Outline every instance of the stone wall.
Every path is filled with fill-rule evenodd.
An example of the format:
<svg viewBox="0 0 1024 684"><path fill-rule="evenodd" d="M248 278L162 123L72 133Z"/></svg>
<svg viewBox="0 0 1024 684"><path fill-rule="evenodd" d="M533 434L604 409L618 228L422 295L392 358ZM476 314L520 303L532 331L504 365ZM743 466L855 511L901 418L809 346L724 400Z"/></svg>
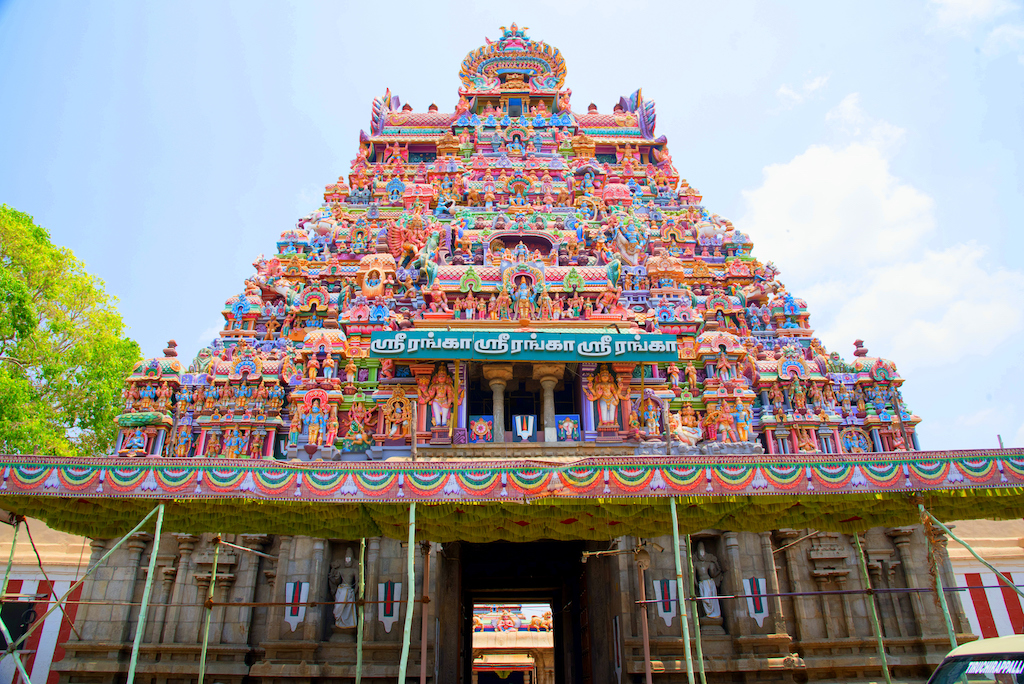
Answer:
<svg viewBox="0 0 1024 684"><path fill-rule="evenodd" d="M314 605L288 620L289 583L307 583L307 602L331 601L328 576L332 563L352 548L358 558L359 540L253 535L224 535L225 541L268 554L278 561L221 546L214 601L238 605L216 606L211 615L207 681L238 684L248 677L267 682L352 681L355 659L355 629L335 629L332 605ZM156 576L140 659L138 681L181 684L196 679L213 555L212 535L166 534L155 551L149 534L131 538L84 586L83 600L111 603L82 606L77 623L83 639L68 641L66 658L54 666L64 683L114 683L124 678L138 615L141 597L150 554L157 552ZM753 681L853 681L880 676L878 660L865 594L767 597L760 620L749 611L746 599L720 599L721 617L700 617L702 641L711 681L734 681L736 676ZM585 566L586 609L591 682L626 681L644 671L641 611L646 611L656 681L685 681L680 619L672 599L676 577L671 536L645 540L652 562L644 574L646 598L669 601L637 605L640 594L633 549L639 540L624 536L615 542L622 554L595 558ZM744 533L706 530L692 536L693 548L704 546L706 562L717 563L718 595L745 594L744 579L761 578L766 593L862 590L866 585L850 535L802 530ZM408 594L405 544L389 539L366 540L366 607L364 626L364 678L395 680ZM943 618L932 593L876 594L891 662L900 681L923 681L949 648ZM873 587L931 587L925 538L920 528L875 528L863 537ZM427 674L433 682L435 634L458 634L461 627L440 625L437 615L456 616L438 603L439 578L447 577L439 562L439 544L431 545L430 596L436 599L427 605ZM403 585L392 621L380 621L378 586L389 581ZM416 602L408 673L418 678L423 604ZM417 545L415 598L422 596L423 546ZM954 596L950 603L957 632L970 631ZM615 671L612 621L618 620L620 672ZM97 560L114 542L92 541L92 561ZM944 583L952 585L947 559L943 560Z"/></svg>

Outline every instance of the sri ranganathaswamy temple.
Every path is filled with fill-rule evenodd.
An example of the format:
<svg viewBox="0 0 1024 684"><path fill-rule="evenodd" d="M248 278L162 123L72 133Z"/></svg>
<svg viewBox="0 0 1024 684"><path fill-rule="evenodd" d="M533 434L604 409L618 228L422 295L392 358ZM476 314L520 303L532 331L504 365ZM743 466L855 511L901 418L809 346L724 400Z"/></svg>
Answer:
<svg viewBox="0 0 1024 684"><path fill-rule="evenodd" d="M655 103L639 90L608 108L571 103L563 54L513 25L463 59L454 111L417 110L388 91L372 103L371 122L346 173L326 186L323 205L285 230L223 310L224 330L185 368L171 342L162 357L140 362L127 380L115 454L60 466L8 456L2 484L9 507L56 523L92 536L93 564L157 502L168 534L134 533L83 586L77 626L56 669L67 684L124 683L135 632L141 633L130 675L152 684L187 684L200 679L221 684L303 684L371 681L572 683L684 682L688 659L708 682L878 681L887 667L900 682L923 682L954 641L971 633L955 592L944 611L935 582L953 585L941 530L919 523L918 503L951 519L997 515L998 496L967 498L972 492L1024 483L1024 457L1009 452L919 452L918 417L902 402L897 368L856 343L851 362L825 349L812 330L805 302L782 285L777 267L754 256L751 236L703 206L701 195L678 172L664 135L657 135Z"/></svg>

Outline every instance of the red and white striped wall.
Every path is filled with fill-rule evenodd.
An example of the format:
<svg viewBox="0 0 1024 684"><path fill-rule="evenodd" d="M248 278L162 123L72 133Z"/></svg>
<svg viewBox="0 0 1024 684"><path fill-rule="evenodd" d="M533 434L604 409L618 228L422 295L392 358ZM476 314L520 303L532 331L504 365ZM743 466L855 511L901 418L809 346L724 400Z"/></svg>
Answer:
<svg viewBox="0 0 1024 684"><path fill-rule="evenodd" d="M71 633L71 625L59 608L45 618L45 622L22 645L20 650L25 667L33 684L58 684L58 674L51 671L51 664L62 659L64 655L64 646ZM37 572L37 577L30 573L22 574L14 573L6 591L10 600L34 601L36 614L40 619L53 605L55 600L66 593L75 580L63 573L53 573L48 570L53 587ZM25 684L17 669L12 656L8 655L0 661L0 684ZM64 611L70 619L74 620L78 607L76 602L80 595L82 587L78 587L65 605Z"/></svg>
<svg viewBox="0 0 1024 684"><path fill-rule="evenodd" d="M963 568L956 568L955 576L959 587L969 587L969 590L958 592L973 633L982 638L1020 634L1024 634L1024 606L1019 595L1009 586L1002 583L995 574L978 564L979 571L967 571ZM995 566L1018 587L1024 587L1024 570L1012 571Z"/></svg>

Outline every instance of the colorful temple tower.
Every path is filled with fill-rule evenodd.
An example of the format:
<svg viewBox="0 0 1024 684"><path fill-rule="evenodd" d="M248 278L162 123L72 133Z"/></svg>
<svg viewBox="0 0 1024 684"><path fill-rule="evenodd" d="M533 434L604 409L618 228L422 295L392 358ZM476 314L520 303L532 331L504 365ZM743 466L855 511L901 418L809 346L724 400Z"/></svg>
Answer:
<svg viewBox="0 0 1024 684"><path fill-rule="evenodd" d="M837 454L917 450L917 418L903 403L894 363L869 356L859 341L850 363L815 339L805 302L782 285L777 267L754 256L750 236L703 206L701 194L682 178L656 125L656 106L638 90L602 114L595 105L573 110L562 53L513 25L464 58L454 112L416 111L388 91L373 102L371 122L347 173L325 187L323 205L280 234L273 254L256 259L255 272L224 305L225 329L184 368L172 342L161 357L140 362L127 382L116 453L125 457L217 458L331 461L558 459L738 455L780 465L773 487L813 487L810 468L786 466L800 453ZM220 555L218 600L241 604L213 611L212 645L217 682L350 682L355 677L357 617L348 609L362 540L367 604L361 628L364 680L395 681L404 601L411 589L433 598L417 605L410 677L422 671L431 682L485 682L504 666L510 682L639 682L649 658L659 663L655 681L685 681L677 604L671 537L532 536L518 544L512 524L482 543L487 530L416 548L415 587L403 587L406 550L393 538L344 539L260 534L226 535L239 551ZM865 596L844 592L865 587L852 535L791 529L757 532L706 529L694 534L688 585L695 596L710 681L862 681L879 673ZM84 597L138 597L142 553L158 554L157 606L140 651L147 682L189 682L196 678L204 600L214 572L211 535L177 534L154 548L141 536L113 559L124 582L88 581ZM878 599L885 636L901 652L894 667L903 681L922 681L949 646L941 611L919 592ZM133 607L82 605L80 635L68 642L61 682L115 682L123 671ZM873 528L864 535L872 586L898 589L929 587L936 566L952 584L947 559L930 566L925 535L919 527ZM522 641L550 639L549 651L495 656L474 646L474 606L546 602L553 614L540 619L495 613ZM457 482L445 471L422 487L473 487L476 475L468 469ZM586 511L555 521L566 529L586 529ZM478 487L506 491L505 475L487 475ZM659 473L627 491L666 489ZM373 493L372 474L344 486ZM953 612L960 633L970 632L954 595ZM216 467L211 465L203 487L222 487ZM844 484L866 479L857 468L843 470ZM109 544L95 540L94 561ZM488 644L508 644L491 630Z"/></svg>
<svg viewBox="0 0 1024 684"><path fill-rule="evenodd" d="M349 172L325 188L324 205L280 234L274 255L257 259L256 271L224 306L225 329L185 370L173 356L144 361L129 379L117 451L126 454L356 460L408 455L413 443L425 447L519 443L567 446L594 443L650 451L644 442L670 440L677 453L885 452L917 448L917 418L902 404L895 365L867 355L858 341L852 364L825 350L813 332L805 302L786 289L774 264L753 257L751 237L701 205L701 194L679 176L664 136L656 136L656 106L638 90L602 115L592 103L585 113L572 111L561 52L513 27L463 60L455 112L417 112L389 92L374 101L369 135L362 131ZM482 447L459 453L493 453Z"/></svg>

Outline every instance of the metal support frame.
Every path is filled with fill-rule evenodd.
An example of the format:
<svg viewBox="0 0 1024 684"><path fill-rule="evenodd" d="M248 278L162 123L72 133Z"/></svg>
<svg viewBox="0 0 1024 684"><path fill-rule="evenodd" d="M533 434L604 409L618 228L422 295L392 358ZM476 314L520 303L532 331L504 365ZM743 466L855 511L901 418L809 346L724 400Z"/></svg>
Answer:
<svg viewBox="0 0 1024 684"><path fill-rule="evenodd" d="M142 597L126 682L130 684L134 684L140 646L145 630L149 604L149 600L152 590L161 535L165 505L161 503L156 507L157 515L152 549L149 561L147 576Z"/></svg>
<svg viewBox="0 0 1024 684"><path fill-rule="evenodd" d="M214 536L214 554L207 598L205 605L205 620L202 647L200 657L198 684L203 684L205 676L209 636L213 607L213 600L215 588L219 557L220 547L220 535Z"/></svg>
<svg viewBox="0 0 1024 684"><path fill-rule="evenodd" d="M365 559L366 539L361 537L360 548L358 590L358 596L357 594L359 613L357 628L356 661L355 684L361 684L362 674L363 644L365 609Z"/></svg>
<svg viewBox="0 0 1024 684"><path fill-rule="evenodd" d="M877 642L877 647L886 683L892 684L892 681L885 649L883 633L872 589L865 555L859 537L859 533L854 533L853 537L861 570L867 590L867 601L870 611L872 630Z"/></svg>
<svg viewBox="0 0 1024 684"><path fill-rule="evenodd" d="M674 557L676 573L677 593L678 597L677 604L679 611L681 623L681 635L683 640L684 656L686 663L686 670L689 684L695 684L695 679L692 660L689 630L689 603L686 599L680 551L680 538L676 507L676 497L670 497L670 508L672 523Z"/></svg>
<svg viewBox="0 0 1024 684"><path fill-rule="evenodd" d="M31 684L31 681L22 661L20 653L16 650L17 644L14 643L10 633L4 621L0 617L0 629L8 645L7 652L10 653L15 662L17 668L24 680L25 684ZM0 597L6 597L6 593L13 564L18 533L20 526L20 519L15 524L10 554L2 585L0 589Z"/></svg>
<svg viewBox="0 0 1024 684"><path fill-rule="evenodd" d="M704 662L702 647L702 641L699 621L699 617L695 603L693 603L693 614L695 630L695 639L696 653L699 669L700 679L702 684L707 684L707 679ZM690 578L694 577L694 569L692 559L692 555L690 535L686 534L684 538Z"/></svg>
<svg viewBox="0 0 1024 684"><path fill-rule="evenodd" d="M408 583L406 616L403 633L403 640L399 668L398 680L399 684L405 684L409 652L410 648L413 617L415 602L414 596L415 586L415 516L416 502L411 502L409 509L409 535L407 549L407 567Z"/></svg>

